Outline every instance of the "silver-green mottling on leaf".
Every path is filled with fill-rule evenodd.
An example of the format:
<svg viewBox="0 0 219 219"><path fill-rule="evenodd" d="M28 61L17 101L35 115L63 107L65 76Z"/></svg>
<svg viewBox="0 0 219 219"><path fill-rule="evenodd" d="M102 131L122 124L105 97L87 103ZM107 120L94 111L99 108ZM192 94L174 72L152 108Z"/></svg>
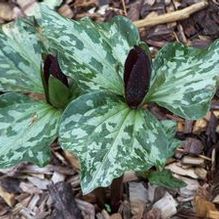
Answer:
<svg viewBox="0 0 219 219"><path fill-rule="evenodd" d="M162 166L173 151L177 144L173 141L171 131L168 136L165 133L165 124L160 124L149 111L139 110L133 110L127 107L126 103L124 103L121 97L105 92L94 92L89 94L86 94L71 102L65 111L62 117L60 131L59 133L61 146L65 149L75 153L81 161L81 184L83 192L87 193L100 186L108 186L114 178L121 176L127 170L145 170L153 166ZM167 129L173 129L172 123Z"/></svg>
<svg viewBox="0 0 219 219"><path fill-rule="evenodd" d="M138 31L136 27L127 18L120 16L113 18L111 22L107 23L96 23L87 18L85 18L79 21L75 21L62 17L57 13L43 6L41 7L42 19L40 22L41 30L40 34L47 38L51 50L57 52L63 73L75 79L80 84L81 88L95 90L102 88L107 89L118 94L123 94L123 74L124 68L123 66L129 50L140 42Z"/></svg>
<svg viewBox="0 0 219 219"><path fill-rule="evenodd" d="M54 141L57 136L57 131L59 123L60 116L60 112L52 108L52 107L45 103L38 101L31 100L29 97L14 93L8 93L0 96L0 167L3 168L9 167L17 164L23 161L27 161L35 163L41 166L46 164L50 159L50 150L49 145Z"/></svg>
<svg viewBox="0 0 219 219"><path fill-rule="evenodd" d="M150 89L146 99L149 102L155 102L161 106L166 108L175 114L187 119L197 119L203 117L207 112L209 110L210 102L216 90L216 85L219 80L219 41L215 41L208 49L199 49L187 47L178 43L169 44L160 50L154 62L154 67L153 76Z"/></svg>
<svg viewBox="0 0 219 219"><path fill-rule="evenodd" d="M41 81L40 71L41 63L41 48L33 29L31 20L21 19L14 22L0 26L0 91L11 91L28 92L43 93L43 87Z"/></svg>

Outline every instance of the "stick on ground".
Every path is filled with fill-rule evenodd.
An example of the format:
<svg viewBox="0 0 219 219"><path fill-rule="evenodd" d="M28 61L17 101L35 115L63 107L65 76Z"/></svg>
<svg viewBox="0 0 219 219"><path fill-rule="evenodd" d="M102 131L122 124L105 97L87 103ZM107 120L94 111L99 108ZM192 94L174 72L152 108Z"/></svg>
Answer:
<svg viewBox="0 0 219 219"><path fill-rule="evenodd" d="M134 24L139 28L152 26L156 25L161 24L172 22L189 18L191 14L195 13L195 12L199 11L208 6L208 2L206 1L202 1L197 3L180 10L172 12L165 14L160 15L143 19L142 20L134 21Z"/></svg>

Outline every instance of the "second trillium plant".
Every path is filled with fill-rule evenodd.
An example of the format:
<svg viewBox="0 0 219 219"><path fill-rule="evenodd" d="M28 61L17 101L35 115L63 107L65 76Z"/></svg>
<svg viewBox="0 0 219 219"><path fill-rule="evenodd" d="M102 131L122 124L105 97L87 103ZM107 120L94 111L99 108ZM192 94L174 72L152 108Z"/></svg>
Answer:
<svg viewBox="0 0 219 219"><path fill-rule="evenodd" d="M63 114L56 117L59 125L59 141L62 148L73 153L81 160L81 183L82 189L85 194L100 186L108 186L114 178L121 176L127 170L144 171L153 166L162 167L172 154L179 143L174 137L175 133L175 123L171 121L158 121L147 108L148 104L155 103L186 119L197 119L205 115L209 108L210 101L215 92L219 71L219 42L215 41L209 48L205 50L190 48L178 43L169 44L162 49L152 63L149 57L147 45L140 41L137 28L125 17L115 17L111 22L98 24L88 19L83 19L79 21L74 21L65 18L45 7L42 8L36 35L42 45L49 49L49 53L57 55L61 72L69 79L75 81L83 94L75 99L69 98L67 89L65 98L60 97L58 92L55 99L48 87L48 83L63 84L59 89L66 90L70 84L64 83L65 79L55 74L49 74L54 78L50 80L45 79L41 85L39 75L33 72L37 65L32 62L18 62L18 70L14 71L9 70L11 66L2 64L9 58L10 62L21 56L21 60L24 55L21 51L14 54L7 44L0 52L0 76L4 79L0 83L1 90L10 91L14 89L19 92L21 84L29 92L41 93L44 87L47 103L54 109L65 109ZM6 140L12 145L10 136L16 132L16 136L25 136L25 132L19 132L20 120L17 116L24 116L30 123L31 113L25 116L23 110L17 112L15 108L4 107L7 102L0 102L0 132L5 134L0 136L1 146ZM27 141L23 141L23 147L13 140L16 151L9 150L14 154L9 162L12 166L19 157L14 155L25 150L28 144L28 153L36 153L35 141L45 139L45 135L34 135ZM36 83L29 85L19 80L12 80L17 77L12 72L24 72L25 77L29 77ZM51 140L55 140L57 125L52 136ZM5 76L13 74L13 78L7 81ZM32 123L32 132L39 127ZM38 53L37 46L34 46L33 54ZM31 66L30 74L26 74L29 66ZM36 117L41 118L35 108ZM17 104L16 100L12 98L12 102ZM14 38L11 42L17 45ZM8 40L2 36L3 42ZM10 159L11 152L6 155ZM44 153L37 153L38 157ZM49 62L54 58L50 57Z"/></svg>

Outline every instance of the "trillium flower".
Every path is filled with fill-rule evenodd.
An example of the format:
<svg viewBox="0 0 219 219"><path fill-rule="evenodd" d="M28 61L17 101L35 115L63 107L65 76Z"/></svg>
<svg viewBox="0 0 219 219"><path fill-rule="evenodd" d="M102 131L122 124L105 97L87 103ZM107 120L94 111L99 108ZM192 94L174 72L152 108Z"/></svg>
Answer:
<svg viewBox="0 0 219 219"><path fill-rule="evenodd" d="M138 46L134 46L134 47L135 48L131 49L125 62L124 72L125 94L126 101L128 105L132 108L135 108L139 106L142 102L149 88L150 83L151 71L151 63L149 57L142 48Z"/></svg>
<svg viewBox="0 0 219 219"><path fill-rule="evenodd" d="M51 75L62 82L67 87L69 87L67 76L64 74L63 73L61 70L56 56L49 54L48 54L45 59L44 64L43 71L45 79L45 81L48 87L49 79L50 75Z"/></svg>

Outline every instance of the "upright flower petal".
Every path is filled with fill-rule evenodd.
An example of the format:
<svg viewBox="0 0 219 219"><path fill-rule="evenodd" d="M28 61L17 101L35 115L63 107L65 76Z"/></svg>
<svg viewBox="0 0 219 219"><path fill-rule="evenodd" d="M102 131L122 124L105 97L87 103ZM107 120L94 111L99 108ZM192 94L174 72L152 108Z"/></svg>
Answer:
<svg viewBox="0 0 219 219"><path fill-rule="evenodd" d="M46 84L48 85L48 83L50 75L51 75L59 80L68 87L69 87L68 81L66 75L63 74L61 70L58 62L57 57L54 56L50 54L46 56L44 63L44 76Z"/></svg>
<svg viewBox="0 0 219 219"><path fill-rule="evenodd" d="M149 88L150 83L151 69L151 65L149 56L145 53L143 49L138 46L134 46L134 47L129 53L125 63L124 77L125 89L125 96L127 104L132 108L135 108L139 106L143 100Z"/></svg>

